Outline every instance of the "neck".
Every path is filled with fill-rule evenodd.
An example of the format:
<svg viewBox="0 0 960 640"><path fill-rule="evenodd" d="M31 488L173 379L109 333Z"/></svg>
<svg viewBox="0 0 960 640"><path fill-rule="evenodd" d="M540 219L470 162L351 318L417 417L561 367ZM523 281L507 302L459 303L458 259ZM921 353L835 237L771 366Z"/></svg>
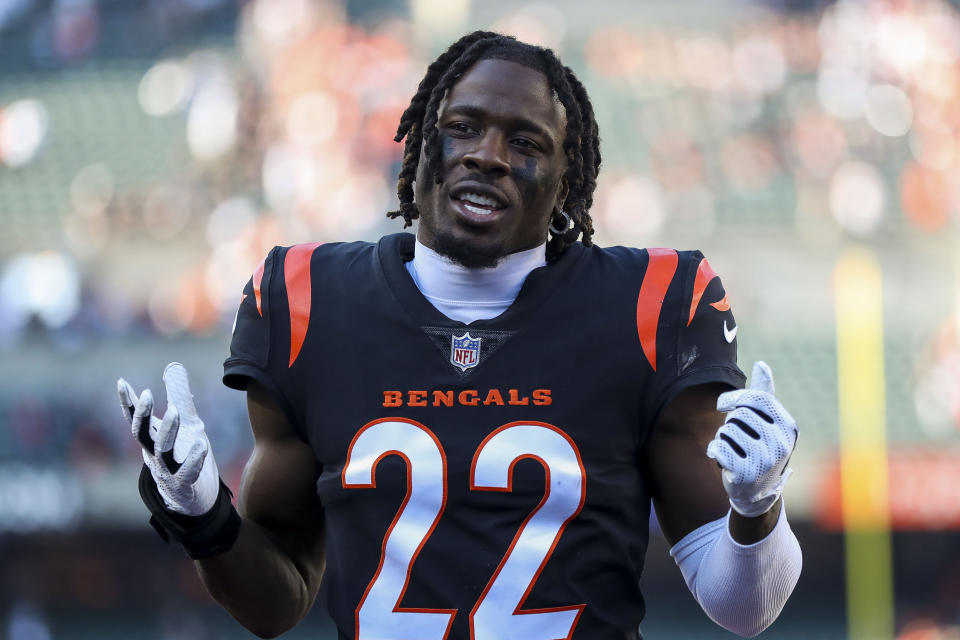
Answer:
<svg viewBox="0 0 960 640"><path fill-rule="evenodd" d="M489 319L502 313L516 298L526 278L533 269L545 265L545 244L532 249L511 254L503 257L496 266L489 268L469 269L436 252L422 244L417 240L414 257L406 266L418 288L433 305L450 318L467 323L480 319Z"/></svg>

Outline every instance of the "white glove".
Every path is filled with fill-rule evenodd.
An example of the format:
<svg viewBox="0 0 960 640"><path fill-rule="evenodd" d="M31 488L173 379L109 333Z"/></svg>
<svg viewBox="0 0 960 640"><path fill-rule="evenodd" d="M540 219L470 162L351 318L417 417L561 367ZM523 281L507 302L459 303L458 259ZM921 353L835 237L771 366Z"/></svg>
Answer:
<svg viewBox="0 0 960 640"><path fill-rule="evenodd" d="M772 372L764 361L754 363L750 384L747 389L725 392L718 397L717 410L728 412L725 424L718 429L716 437L707 446L707 456L717 461L722 468L722 481L730 499L731 507L738 513L747 517L755 517L764 514L776 503L792 470L787 467L796 443L798 432L796 422L773 395L774 387Z"/></svg>
<svg viewBox="0 0 960 640"><path fill-rule="evenodd" d="M138 399L134 390L123 378L118 380L118 393L125 418L131 421L132 436L141 443L143 459L167 508L176 513L191 516L203 515L213 507L219 492L219 474L202 422L197 413L190 390L187 371L181 364L173 362L164 369L163 380L166 390L168 405L162 421L152 415L153 399L151 391L146 388Z"/></svg>

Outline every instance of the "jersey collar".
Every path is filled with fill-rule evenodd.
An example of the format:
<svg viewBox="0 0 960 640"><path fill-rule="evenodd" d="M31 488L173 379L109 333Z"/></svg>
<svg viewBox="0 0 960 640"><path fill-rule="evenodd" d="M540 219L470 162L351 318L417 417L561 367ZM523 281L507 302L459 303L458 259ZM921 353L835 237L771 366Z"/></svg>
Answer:
<svg viewBox="0 0 960 640"><path fill-rule="evenodd" d="M421 293L404 263L414 258L415 237L408 233L398 233L383 237L377 244L377 253L382 271L390 289L397 301L419 326L465 326L494 329L501 327L520 327L525 319L541 316L545 313L543 306L551 295L559 291L563 282L585 253L583 245L578 242L571 246L561 257L550 263L533 268L525 277L513 302L503 313L491 319L479 320L466 324L446 317Z"/></svg>
<svg viewBox="0 0 960 640"><path fill-rule="evenodd" d="M531 249L510 254L502 258L496 266L489 268L469 269L434 251L417 240L415 246L414 259L405 263L408 271L422 294L447 316L466 322L476 319L495 317L505 311L516 298L524 281L532 270L546 265L544 244Z"/></svg>

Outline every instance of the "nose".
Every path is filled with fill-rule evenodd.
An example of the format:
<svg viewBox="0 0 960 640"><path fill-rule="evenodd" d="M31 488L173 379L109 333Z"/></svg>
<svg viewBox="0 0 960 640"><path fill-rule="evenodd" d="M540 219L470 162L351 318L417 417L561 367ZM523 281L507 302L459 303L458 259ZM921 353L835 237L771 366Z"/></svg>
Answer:
<svg viewBox="0 0 960 640"><path fill-rule="evenodd" d="M463 164L469 169L499 176L506 175L510 172L511 166L509 161L506 137L497 131L488 130L476 139L475 143L462 157Z"/></svg>

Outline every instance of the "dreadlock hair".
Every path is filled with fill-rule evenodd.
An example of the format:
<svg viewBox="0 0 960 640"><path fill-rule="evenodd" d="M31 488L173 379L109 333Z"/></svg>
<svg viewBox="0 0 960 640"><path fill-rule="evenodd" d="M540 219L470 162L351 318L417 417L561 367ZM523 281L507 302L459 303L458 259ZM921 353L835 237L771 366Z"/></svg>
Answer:
<svg viewBox="0 0 960 640"><path fill-rule="evenodd" d="M601 161L598 129L592 105L585 89L571 69L563 65L552 50L521 42L512 37L489 31L475 31L457 40L429 66L399 124L395 139L398 143L406 138L402 163L397 184L400 208L387 214L389 218L403 217L406 229L419 216L413 188L422 148L429 171L438 185L443 181L438 138L437 119L439 106L447 92L471 66L483 59L500 59L518 63L543 73L566 112L567 122L563 150L569 163L565 174L570 190L563 205L572 225L556 209L552 215L547 248L547 260L554 260L582 235L582 243L588 246L592 245L593 223L589 213Z"/></svg>

